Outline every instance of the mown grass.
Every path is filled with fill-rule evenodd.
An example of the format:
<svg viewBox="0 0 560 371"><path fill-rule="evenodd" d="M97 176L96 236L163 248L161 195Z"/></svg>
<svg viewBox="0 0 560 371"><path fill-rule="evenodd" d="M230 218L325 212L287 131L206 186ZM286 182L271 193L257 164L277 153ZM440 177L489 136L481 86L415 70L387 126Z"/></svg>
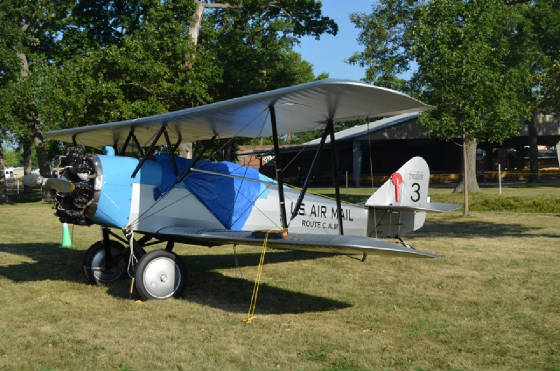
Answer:
<svg viewBox="0 0 560 371"><path fill-rule="evenodd" d="M189 268L187 289L181 299L138 303L129 298L129 279L107 287L84 285L80 265L84 250L101 237L98 227L74 227L72 249L60 248L60 226L48 204L36 202L0 206L0 334L0 369L97 369L258 370L296 369L325 370L373 369L552 370L560 369L560 269L560 214L475 211L465 218L458 212L430 215L425 227L407 240L421 250L444 254L442 259L418 259L369 256L365 264L350 256L271 251L267 255L257 309L257 318L251 326L243 323L249 304L260 248L239 247L239 267L235 265L231 247L209 248L181 245L176 248ZM512 197L539 198L538 193L559 195L556 189L537 188L512 190ZM434 201L453 200L450 190L435 189L430 192Z"/></svg>

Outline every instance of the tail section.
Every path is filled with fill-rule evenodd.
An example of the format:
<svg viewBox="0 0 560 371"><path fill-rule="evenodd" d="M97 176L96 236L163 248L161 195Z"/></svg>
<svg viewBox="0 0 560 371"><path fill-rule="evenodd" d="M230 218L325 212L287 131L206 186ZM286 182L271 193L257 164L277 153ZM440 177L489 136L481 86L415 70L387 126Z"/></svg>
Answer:
<svg viewBox="0 0 560 371"><path fill-rule="evenodd" d="M428 195L429 178L430 174L428 165L422 157L414 157L408 161L399 169L366 201L365 206L369 207L368 220L368 235L374 237L395 237L400 238L409 232L417 230L423 226L426 216L426 211L444 212L456 209L461 205L440 203L430 203Z"/></svg>
<svg viewBox="0 0 560 371"><path fill-rule="evenodd" d="M365 206L380 207L386 207L390 206L395 207L418 208L424 209L428 205L427 197L430 173L428 165L422 157L414 157L408 161L389 178L366 202Z"/></svg>

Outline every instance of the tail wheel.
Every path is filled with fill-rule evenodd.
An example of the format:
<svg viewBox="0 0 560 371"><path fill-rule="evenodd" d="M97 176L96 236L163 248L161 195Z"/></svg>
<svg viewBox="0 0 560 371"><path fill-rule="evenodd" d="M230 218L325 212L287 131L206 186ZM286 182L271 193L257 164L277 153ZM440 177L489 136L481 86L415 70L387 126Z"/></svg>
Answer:
<svg viewBox="0 0 560 371"><path fill-rule="evenodd" d="M103 241L99 241L93 244L87 251L84 257L83 264L83 269L85 276L87 282L91 284L108 284L120 280L126 272L128 261L129 251L123 245L116 241L108 240L111 256L109 267L105 262L105 250Z"/></svg>
<svg viewBox="0 0 560 371"><path fill-rule="evenodd" d="M186 278L186 269L181 259L175 254L169 251L163 250L154 250L142 256L136 268L135 289L139 296L144 300L156 299L160 300L172 297L179 297L184 289Z"/></svg>

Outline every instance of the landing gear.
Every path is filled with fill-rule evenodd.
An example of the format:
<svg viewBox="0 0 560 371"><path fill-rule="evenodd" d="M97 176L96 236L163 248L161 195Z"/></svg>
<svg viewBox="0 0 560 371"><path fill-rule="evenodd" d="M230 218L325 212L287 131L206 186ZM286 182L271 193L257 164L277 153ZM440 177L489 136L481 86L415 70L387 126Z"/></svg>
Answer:
<svg viewBox="0 0 560 371"><path fill-rule="evenodd" d="M91 284L108 284L117 281L123 277L126 271L128 262L129 252L123 245L116 241L108 240L108 249L110 252L109 258L106 259L106 249L103 241L99 241L93 244L87 251L84 257L83 264L83 269L85 276L87 282Z"/></svg>
<svg viewBox="0 0 560 371"><path fill-rule="evenodd" d="M156 299L160 300L180 296L185 286L186 276L186 267L180 258L172 252L174 241L168 241L165 250L156 250L146 253L142 247L164 242L160 240L149 241L153 238L147 235L135 240L132 233L126 233L124 239L114 233L107 227L102 228L103 239L93 244L87 251L84 257L83 266L86 281L91 284L108 284L118 281L127 274L133 279L134 288L139 297L144 300ZM110 235L123 242L123 243L110 239ZM132 250L128 246L132 246Z"/></svg>
<svg viewBox="0 0 560 371"><path fill-rule="evenodd" d="M136 268L135 287L136 291L141 298L145 300L156 299L160 300L180 296L184 288L186 279L186 269L181 259L175 254L170 251L164 250L155 250L148 253L141 258Z"/></svg>
<svg viewBox="0 0 560 371"><path fill-rule="evenodd" d="M82 268L85 276L86 282L92 284L109 284L117 281L124 277L127 272L130 277L134 277L134 262L137 262L140 257L144 255L145 251L142 247L143 240L137 241L133 241L134 253L132 257L128 247L129 243L124 239L111 232L108 228L104 227L102 230L103 239L91 245L84 256ZM126 244L126 245L110 239L110 235L112 235Z"/></svg>

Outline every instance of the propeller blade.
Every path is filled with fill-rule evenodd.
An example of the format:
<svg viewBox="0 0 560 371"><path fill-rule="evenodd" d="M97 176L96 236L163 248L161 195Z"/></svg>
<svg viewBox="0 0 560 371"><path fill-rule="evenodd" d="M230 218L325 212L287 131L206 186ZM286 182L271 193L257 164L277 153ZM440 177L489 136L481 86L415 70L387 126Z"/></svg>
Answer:
<svg viewBox="0 0 560 371"><path fill-rule="evenodd" d="M44 182L44 178L41 176L37 174L25 174L23 178L23 184L26 186L35 188L38 187L42 186Z"/></svg>
<svg viewBox="0 0 560 371"><path fill-rule="evenodd" d="M71 193L75 188L74 184L71 182L65 179L59 178L48 178L45 183L44 185L45 187L53 189L60 193Z"/></svg>

